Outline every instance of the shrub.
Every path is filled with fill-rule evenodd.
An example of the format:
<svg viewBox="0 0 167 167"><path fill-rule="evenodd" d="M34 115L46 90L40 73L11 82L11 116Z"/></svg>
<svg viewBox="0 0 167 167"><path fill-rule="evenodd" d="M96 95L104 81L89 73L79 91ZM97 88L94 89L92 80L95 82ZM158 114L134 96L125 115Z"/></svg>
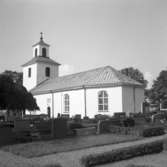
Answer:
<svg viewBox="0 0 167 167"><path fill-rule="evenodd" d="M153 127L145 128L142 132L142 136L144 137L148 137L157 136L165 134L165 131L163 127L162 127L156 126L158 127Z"/></svg>
<svg viewBox="0 0 167 167"><path fill-rule="evenodd" d="M123 118L116 117L112 117L110 120L110 123L113 125L119 126L123 126Z"/></svg>
<svg viewBox="0 0 167 167"><path fill-rule="evenodd" d="M73 118L74 122L79 123L81 122L81 115L80 114L76 114Z"/></svg>
<svg viewBox="0 0 167 167"><path fill-rule="evenodd" d="M109 119L110 117L107 115L97 114L96 116L95 114L95 119L96 121Z"/></svg>
<svg viewBox="0 0 167 167"><path fill-rule="evenodd" d="M123 120L123 123L125 127L130 127L135 126L135 122L133 118L125 118L127 119Z"/></svg>
<svg viewBox="0 0 167 167"><path fill-rule="evenodd" d="M82 119L87 120L89 120L89 118L90 117L86 116Z"/></svg>
<svg viewBox="0 0 167 167"><path fill-rule="evenodd" d="M152 167L154 166L146 165L138 165L134 164L130 164L125 167Z"/></svg>
<svg viewBox="0 0 167 167"><path fill-rule="evenodd" d="M126 117L126 113L122 112L115 112L114 115L114 117L121 118L125 118Z"/></svg>
<svg viewBox="0 0 167 167"><path fill-rule="evenodd" d="M133 157L140 156L148 154L157 153L161 152L163 149L163 141L155 141L157 142L153 142L139 145L135 146L125 147L127 148L122 148L103 153L89 155L85 156L81 159L81 163L86 167L90 167L96 165L104 164L105 163L109 163L122 160L128 159Z"/></svg>
<svg viewBox="0 0 167 167"><path fill-rule="evenodd" d="M74 123L71 123L70 122L69 127L71 130L75 129L84 128L84 126L80 123L72 122Z"/></svg>

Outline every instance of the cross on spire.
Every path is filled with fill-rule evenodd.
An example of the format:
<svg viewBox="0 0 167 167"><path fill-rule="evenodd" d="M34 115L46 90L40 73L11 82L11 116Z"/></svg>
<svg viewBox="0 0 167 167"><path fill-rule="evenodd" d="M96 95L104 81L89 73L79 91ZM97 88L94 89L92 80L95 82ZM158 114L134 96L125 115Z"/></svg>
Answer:
<svg viewBox="0 0 167 167"><path fill-rule="evenodd" d="M41 32L40 35L41 35L40 40L43 40L43 32Z"/></svg>

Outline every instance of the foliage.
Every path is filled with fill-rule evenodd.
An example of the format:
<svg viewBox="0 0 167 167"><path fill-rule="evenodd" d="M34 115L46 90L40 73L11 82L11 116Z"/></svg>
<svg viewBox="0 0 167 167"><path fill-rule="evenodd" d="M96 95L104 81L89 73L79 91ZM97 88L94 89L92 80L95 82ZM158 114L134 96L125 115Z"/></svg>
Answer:
<svg viewBox="0 0 167 167"><path fill-rule="evenodd" d="M137 81L142 84L146 87L148 82L148 81L144 79L144 76L142 72L137 69L136 69L132 67L128 67L128 68L121 69L121 73Z"/></svg>
<svg viewBox="0 0 167 167"><path fill-rule="evenodd" d="M135 120L132 118L125 118L127 119L123 120L123 123L125 127L131 127L135 126Z"/></svg>
<svg viewBox="0 0 167 167"><path fill-rule="evenodd" d="M152 103L156 103L159 104L160 102L165 104L164 105L163 107L167 107L167 72L166 70L162 70L164 71L161 71L159 75L155 81L154 80L153 85L151 89L147 91L147 95L151 101Z"/></svg>
<svg viewBox="0 0 167 167"><path fill-rule="evenodd" d="M95 118L96 122L98 122L100 120L105 120L111 118L107 115L98 114L94 116L96 117Z"/></svg>
<svg viewBox="0 0 167 167"><path fill-rule="evenodd" d="M138 165L134 164L130 164L125 167L153 167L155 166L145 165Z"/></svg>
<svg viewBox="0 0 167 167"><path fill-rule="evenodd" d="M113 162L127 159L138 156L142 156L147 154L158 153L162 151L163 149L163 141L156 141L154 142L132 146L124 148L122 148L114 150L107 152L97 154L93 154L85 156L81 159L81 163L86 167L89 167L106 163L110 163Z"/></svg>
<svg viewBox="0 0 167 167"><path fill-rule="evenodd" d="M148 127L150 128L145 128L142 132L142 136L145 137L159 136L165 134L165 130L164 127Z"/></svg>
<svg viewBox="0 0 167 167"><path fill-rule="evenodd" d="M33 97L31 93L27 92L27 91L23 86L18 84L14 82L10 76L4 74L0 74L0 109L15 110L23 110L27 109L30 110L39 109L34 98Z"/></svg>
<svg viewBox="0 0 167 167"><path fill-rule="evenodd" d="M21 72L11 71L7 70L2 73L2 74L6 76L7 76L12 79L14 83L21 85L22 85L23 81L23 73Z"/></svg>
<svg viewBox="0 0 167 167"><path fill-rule="evenodd" d="M75 129L84 128L82 124L80 123L74 122L69 124L69 128L72 130Z"/></svg>

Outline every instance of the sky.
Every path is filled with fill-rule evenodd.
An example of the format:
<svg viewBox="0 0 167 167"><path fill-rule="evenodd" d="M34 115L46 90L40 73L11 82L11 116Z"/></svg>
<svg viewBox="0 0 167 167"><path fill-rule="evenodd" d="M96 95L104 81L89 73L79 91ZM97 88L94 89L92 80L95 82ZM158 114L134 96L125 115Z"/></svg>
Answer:
<svg viewBox="0 0 167 167"><path fill-rule="evenodd" d="M0 0L0 73L5 70L22 71L21 65L25 63L32 58L32 45L39 41L40 36L40 32L44 32L44 41L50 45L50 57L56 61L62 64L61 71L62 74L74 73L104 66L109 65L119 70L123 68L130 67L138 68L144 75L146 79L150 82L157 77L162 70L167 70L167 0Z"/></svg>

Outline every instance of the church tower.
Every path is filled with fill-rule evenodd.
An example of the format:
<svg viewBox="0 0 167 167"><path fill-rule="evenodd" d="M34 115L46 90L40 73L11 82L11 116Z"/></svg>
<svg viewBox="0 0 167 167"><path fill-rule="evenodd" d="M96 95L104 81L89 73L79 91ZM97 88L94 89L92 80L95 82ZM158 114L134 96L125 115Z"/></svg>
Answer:
<svg viewBox="0 0 167 167"><path fill-rule="evenodd" d="M51 46L44 42L43 37L43 33L41 33L40 41L32 46L33 48L33 58L29 61L23 65L22 64L23 70L23 85L28 89L26 90L30 90L38 85L43 82L49 79L53 78L58 77L59 71L59 66L60 64L49 58L49 46Z"/></svg>

